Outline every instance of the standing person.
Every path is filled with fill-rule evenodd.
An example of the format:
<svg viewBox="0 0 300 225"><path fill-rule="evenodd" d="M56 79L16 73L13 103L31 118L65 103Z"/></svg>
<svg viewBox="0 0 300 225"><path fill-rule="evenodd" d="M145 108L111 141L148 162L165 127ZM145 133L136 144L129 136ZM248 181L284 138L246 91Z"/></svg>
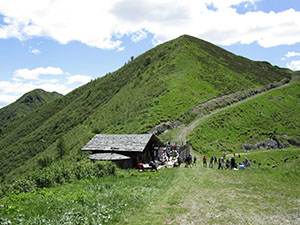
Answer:
<svg viewBox="0 0 300 225"><path fill-rule="evenodd" d="M235 167L235 157L232 157L231 160L230 164L231 162L231 169L234 169Z"/></svg>
<svg viewBox="0 0 300 225"><path fill-rule="evenodd" d="M173 147L173 150L176 150L177 149L176 142Z"/></svg>
<svg viewBox="0 0 300 225"><path fill-rule="evenodd" d="M213 168L213 164L214 158L215 157L211 156L210 161L209 168Z"/></svg>
<svg viewBox="0 0 300 225"><path fill-rule="evenodd" d="M193 161L193 165L197 166L196 165L197 157L195 156L194 155Z"/></svg>
<svg viewBox="0 0 300 225"><path fill-rule="evenodd" d="M188 166L191 167L192 161L192 155L189 155L187 159L188 161Z"/></svg>
<svg viewBox="0 0 300 225"><path fill-rule="evenodd" d="M203 156L203 167L207 167L206 156Z"/></svg>
<svg viewBox="0 0 300 225"><path fill-rule="evenodd" d="M184 161L185 165L185 168L188 168L188 157L186 157Z"/></svg>
<svg viewBox="0 0 300 225"><path fill-rule="evenodd" d="M167 161L170 161L170 152L168 150L166 153L167 157Z"/></svg>
<svg viewBox="0 0 300 225"><path fill-rule="evenodd" d="M223 161L225 161L224 157L221 157L221 169L223 170L225 167L225 162Z"/></svg>
<svg viewBox="0 0 300 225"><path fill-rule="evenodd" d="M138 164L139 172L140 172L144 171L144 167L141 160L140 161Z"/></svg>
<svg viewBox="0 0 300 225"><path fill-rule="evenodd" d="M221 158L218 158L218 169L221 169Z"/></svg>
<svg viewBox="0 0 300 225"><path fill-rule="evenodd" d="M218 163L217 162L217 157L215 155L214 160L214 164Z"/></svg>
<svg viewBox="0 0 300 225"><path fill-rule="evenodd" d="M226 170L229 169L229 165L230 163L228 159L226 161L226 167L225 168Z"/></svg>
<svg viewBox="0 0 300 225"><path fill-rule="evenodd" d="M244 161L245 163L245 167L249 166L248 165L248 158L246 156Z"/></svg>
<svg viewBox="0 0 300 225"><path fill-rule="evenodd" d="M178 158L178 167L182 166L181 165L182 160L179 156Z"/></svg>

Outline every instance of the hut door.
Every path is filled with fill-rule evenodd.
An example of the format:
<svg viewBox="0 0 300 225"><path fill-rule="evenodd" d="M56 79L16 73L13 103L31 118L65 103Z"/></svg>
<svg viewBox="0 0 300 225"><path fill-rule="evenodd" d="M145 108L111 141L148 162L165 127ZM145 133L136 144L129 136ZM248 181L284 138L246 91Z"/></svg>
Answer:
<svg viewBox="0 0 300 225"><path fill-rule="evenodd" d="M137 167L138 163L137 159L138 158L134 157L132 159L132 165L133 167Z"/></svg>

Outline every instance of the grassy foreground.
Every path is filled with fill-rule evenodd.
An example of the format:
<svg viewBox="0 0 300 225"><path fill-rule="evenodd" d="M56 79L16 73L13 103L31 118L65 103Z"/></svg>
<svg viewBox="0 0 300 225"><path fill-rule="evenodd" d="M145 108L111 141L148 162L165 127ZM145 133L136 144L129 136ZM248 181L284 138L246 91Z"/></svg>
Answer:
<svg viewBox="0 0 300 225"><path fill-rule="evenodd" d="M282 224L299 224L300 220L300 175L300 160L294 156L300 155L300 150L274 150L269 152L261 151L246 154L249 159L255 159L263 163L262 168L253 168L243 171L218 171L217 169L201 168L200 163L194 168L164 169L156 173L147 172L141 173L134 171L120 171L114 176L76 182L52 188L44 189L29 193L21 193L17 195L11 195L0 199L0 224L7 224L138 224ZM267 163L274 164L273 159L279 167L273 169L265 164ZM286 156L290 157L286 164L282 161Z"/></svg>

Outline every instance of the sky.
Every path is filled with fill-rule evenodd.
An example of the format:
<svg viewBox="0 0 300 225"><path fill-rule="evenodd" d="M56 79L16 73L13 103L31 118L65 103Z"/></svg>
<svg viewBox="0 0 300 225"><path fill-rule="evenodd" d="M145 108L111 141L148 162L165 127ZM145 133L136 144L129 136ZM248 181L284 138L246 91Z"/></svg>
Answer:
<svg viewBox="0 0 300 225"><path fill-rule="evenodd" d="M94 79L116 70L125 64L132 56L136 57L157 45L186 34L191 35L210 42L236 54L258 61L267 61L274 65L288 68L292 70L300 70L300 0L148 0L112 0L108 1L86 0L0 0L0 108L11 103L29 91L37 88L66 94L78 87Z"/></svg>

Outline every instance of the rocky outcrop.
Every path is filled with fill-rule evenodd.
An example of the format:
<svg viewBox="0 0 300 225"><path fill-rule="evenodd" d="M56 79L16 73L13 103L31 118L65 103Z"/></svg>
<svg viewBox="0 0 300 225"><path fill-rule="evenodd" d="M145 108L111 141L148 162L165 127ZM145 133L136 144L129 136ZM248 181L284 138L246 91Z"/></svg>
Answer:
<svg viewBox="0 0 300 225"><path fill-rule="evenodd" d="M194 107L190 112L196 116L208 114L212 111L217 109L219 108L223 108L227 106L245 99L263 92L279 87L290 82L290 80L286 78L276 83L269 84L263 87L256 89L240 91L212 99L209 100Z"/></svg>
<svg viewBox="0 0 300 225"><path fill-rule="evenodd" d="M288 140L289 144L290 144L297 147L300 147L300 142L295 141L295 140L290 139Z"/></svg>
<svg viewBox="0 0 300 225"><path fill-rule="evenodd" d="M171 130L177 128L182 125L184 124L180 121L178 120L175 120L171 121L163 122L156 126L151 129L148 133L155 134L155 135L159 135L163 133L168 130Z"/></svg>
<svg viewBox="0 0 300 225"><path fill-rule="evenodd" d="M287 143L282 143L277 140L273 139L269 139L265 142L259 142L253 145L248 144L244 144L240 147L243 149L249 151L249 150L262 149L280 149L289 147L289 144Z"/></svg>

